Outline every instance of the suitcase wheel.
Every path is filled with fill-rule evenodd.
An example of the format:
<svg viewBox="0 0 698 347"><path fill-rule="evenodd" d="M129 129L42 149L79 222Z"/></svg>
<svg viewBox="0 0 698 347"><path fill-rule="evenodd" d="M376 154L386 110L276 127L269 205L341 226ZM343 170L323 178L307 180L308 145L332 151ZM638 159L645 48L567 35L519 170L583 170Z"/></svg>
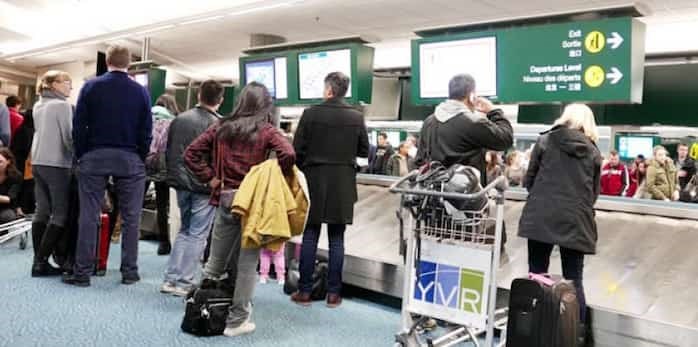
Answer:
<svg viewBox="0 0 698 347"><path fill-rule="evenodd" d="M19 248L21 250L25 250L27 246L27 236L26 234L22 234L20 237Z"/></svg>

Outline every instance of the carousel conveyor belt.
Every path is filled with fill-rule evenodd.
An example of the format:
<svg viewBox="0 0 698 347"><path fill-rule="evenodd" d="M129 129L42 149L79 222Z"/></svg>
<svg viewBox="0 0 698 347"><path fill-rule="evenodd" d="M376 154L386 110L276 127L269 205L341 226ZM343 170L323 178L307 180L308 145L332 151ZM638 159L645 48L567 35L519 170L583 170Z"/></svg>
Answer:
<svg viewBox="0 0 698 347"><path fill-rule="evenodd" d="M599 234L597 255L585 257L584 283L587 302L592 309L593 325L597 346L698 346L698 220L698 209L693 215L694 219L660 217L652 213L644 214L597 210L596 218ZM345 265L343 279L346 283L396 297L401 297L404 271L402 258L399 254L399 225L395 213L399 203L399 196L388 192L385 181L365 179L359 181L354 223L345 234ZM516 194L509 194L505 206L505 220L508 238L497 279L501 294L506 297L511 280L527 274L527 253L526 240L516 236L524 201L516 201ZM551 259L551 273L561 274L559 251L555 250ZM321 234L320 254L326 256L327 248L326 232ZM619 202L609 201L610 206Z"/></svg>

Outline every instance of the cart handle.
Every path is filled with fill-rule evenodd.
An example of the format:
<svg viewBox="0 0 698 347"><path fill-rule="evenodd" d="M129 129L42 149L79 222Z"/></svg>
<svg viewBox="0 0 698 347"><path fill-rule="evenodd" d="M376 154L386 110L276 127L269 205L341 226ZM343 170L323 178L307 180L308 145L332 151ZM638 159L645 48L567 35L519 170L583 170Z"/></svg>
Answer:
<svg viewBox="0 0 698 347"><path fill-rule="evenodd" d="M430 191L422 189L413 189L397 188L408 180L417 176L419 172L415 170L391 185L389 189L390 193L395 193L417 195L428 196L451 199L462 200L471 200L483 197L491 190L494 189L501 193L507 189L507 181L505 177L501 176L498 177L479 192L467 194L463 193L444 192Z"/></svg>

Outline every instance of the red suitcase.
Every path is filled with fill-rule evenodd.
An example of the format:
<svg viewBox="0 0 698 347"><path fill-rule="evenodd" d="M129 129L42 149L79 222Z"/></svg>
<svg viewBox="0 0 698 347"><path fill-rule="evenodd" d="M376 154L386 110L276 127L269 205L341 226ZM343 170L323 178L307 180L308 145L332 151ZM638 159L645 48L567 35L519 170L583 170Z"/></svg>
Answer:
<svg viewBox="0 0 698 347"><path fill-rule="evenodd" d="M98 276L103 276L106 274L107 264L109 252L110 243L109 222L109 215L105 213L101 213L100 224L96 254L97 261L96 265L95 274Z"/></svg>

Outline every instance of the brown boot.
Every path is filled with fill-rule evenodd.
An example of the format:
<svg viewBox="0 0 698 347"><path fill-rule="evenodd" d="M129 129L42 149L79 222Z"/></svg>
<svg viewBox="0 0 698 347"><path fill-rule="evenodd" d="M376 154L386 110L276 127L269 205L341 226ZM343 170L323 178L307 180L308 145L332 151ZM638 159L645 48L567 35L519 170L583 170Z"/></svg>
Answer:
<svg viewBox="0 0 698 347"><path fill-rule="evenodd" d="M331 308L335 308L341 305L342 301L342 299L340 295L339 294L329 293L327 297L327 307Z"/></svg>
<svg viewBox="0 0 698 347"><path fill-rule="evenodd" d="M309 293L303 293L299 291L298 291L291 296L291 301L302 306L310 306L312 302L311 298Z"/></svg>

